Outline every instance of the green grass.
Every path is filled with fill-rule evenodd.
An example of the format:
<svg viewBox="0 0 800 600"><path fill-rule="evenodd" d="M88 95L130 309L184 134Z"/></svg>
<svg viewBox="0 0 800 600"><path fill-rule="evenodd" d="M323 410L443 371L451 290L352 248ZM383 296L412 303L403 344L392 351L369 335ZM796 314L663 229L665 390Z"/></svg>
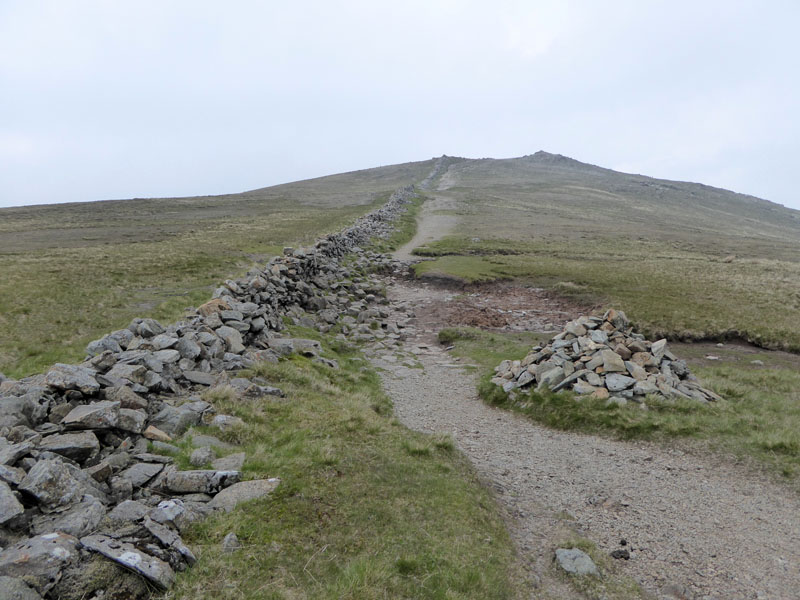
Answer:
<svg viewBox="0 0 800 600"><path fill-rule="evenodd" d="M456 346L452 352L477 364L485 373L479 385L479 392L484 401L520 412L536 421L553 428L608 435L619 439L666 441L679 439L699 441L718 451L749 457L795 483L800 481L800 372L792 368L758 368L728 365L701 367L690 362L692 370L704 384L723 396L723 401L703 405L692 401L664 401L654 397L646 399L647 411L631 401L623 407L584 397L576 397L570 392L517 392L511 397L489 381L493 367L505 358L522 358L537 340L534 334L502 334L464 328L443 331L443 339Z"/></svg>
<svg viewBox="0 0 800 600"><path fill-rule="evenodd" d="M166 598L354 598L476 598L497 599L517 597L519 590L512 545L491 497L449 438L425 436L406 429L393 418L391 403L381 390L379 378L356 352L334 354L327 338L315 334L342 369L334 370L296 356L276 364L260 364L250 374L264 377L287 392L287 398L237 401L223 391L214 392L218 411L239 416L247 422L235 435L248 455L243 470L245 478L280 477L282 482L271 498L247 503L229 514L215 516L196 525L185 538L200 559L194 567L181 574ZM224 554L220 548L223 537L233 530L245 547L234 554ZM300 328L293 333L311 334Z"/></svg>

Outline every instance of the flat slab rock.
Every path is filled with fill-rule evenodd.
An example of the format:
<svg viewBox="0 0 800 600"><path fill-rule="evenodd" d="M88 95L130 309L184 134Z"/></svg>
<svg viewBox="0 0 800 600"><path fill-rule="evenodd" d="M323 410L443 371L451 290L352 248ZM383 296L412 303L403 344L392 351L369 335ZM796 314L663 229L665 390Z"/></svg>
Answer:
<svg viewBox="0 0 800 600"><path fill-rule="evenodd" d="M140 574L160 588L165 589L169 588L174 581L175 575L171 567L164 561L141 552L132 545L101 535L90 535L80 539L80 541L84 548L101 554L123 566L128 568Z"/></svg>
<svg viewBox="0 0 800 600"><path fill-rule="evenodd" d="M220 509L230 513L239 503L268 496L271 492L275 490L280 483L280 479L276 478L271 478L264 480L251 480L237 483L221 491L213 498L209 504L213 508Z"/></svg>

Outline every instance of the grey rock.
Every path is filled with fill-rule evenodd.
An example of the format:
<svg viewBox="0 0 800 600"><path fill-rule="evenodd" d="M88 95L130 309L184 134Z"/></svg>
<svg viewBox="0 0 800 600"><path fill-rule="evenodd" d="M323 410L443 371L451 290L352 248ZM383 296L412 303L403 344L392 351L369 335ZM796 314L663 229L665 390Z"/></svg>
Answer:
<svg viewBox="0 0 800 600"><path fill-rule="evenodd" d="M181 434L189 428L199 423L201 418L200 414L190 408L179 407L175 407L168 404L164 404L159 412L150 419L150 424L171 436L176 436Z"/></svg>
<svg viewBox="0 0 800 600"><path fill-rule="evenodd" d="M41 596L27 585L22 579L13 577L0 576L0 600L42 600Z"/></svg>
<svg viewBox="0 0 800 600"><path fill-rule="evenodd" d="M61 423L69 429L107 429L116 427L118 422L120 406L119 402L106 400L77 406L65 416Z"/></svg>
<svg viewBox="0 0 800 600"><path fill-rule="evenodd" d="M193 447L213 446L225 450L234 448L234 445L223 441L213 436L208 435L196 432L197 431L190 430L186 435L191 437L191 442Z"/></svg>
<svg viewBox="0 0 800 600"><path fill-rule="evenodd" d="M229 532L224 538L222 544L222 549L224 553L229 554L240 550L242 546L238 538L234 532Z"/></svg>
<svg viewBox="0 0 800 600"><path fill-rule="evenodd" d="M142 433L146 426L147 420L147 413L142 410L137 410L120 408L118 420L116 427L121 430L137 434Z"/></svg>
<svg viewBox="0 0 800 600"><path fill-rule="evenodd" d="M144 518L150 510L150 507L140 502L133 500L125 500L116 506L108 515L111 520L122 523L136 522Z"/></svg>
<svg viewBox="0 0 800 600"><path fill-rule="evenodd" d="M14 444L1 445L6 441L2 438L0 438L0 465L12 466L21 458L29 454L36 446L30 442L22 442Z"/></svg>
<svg viewBox="0 0 800 600"><path fill-rule="evenodd" d="M92 535L81 538L80 543L87 549L101 554L125 567L133 570L143 576L161 589L167 589L173 584L175 576L169 564L159 559L144 553L131 544L122 542L103 535Z"/></svg>
<svg viewBox="0 0 800 600"><path fill-rule="evenodd" d="M538 377L538 384L537 389L549 388L553 388L565 379L564 369L561 367L556 367L548 370Z"/></svg>
<svg viewBox="0 0 800 600"><path fill-rule="evenodd" d="M0 576L16 577L21 578L37 592L43 595L49 591L59 580L63 569L75 563L80 559L78 539L70 535L56 532L37 536L24 540L4 550L0 555Z"/></svg>
<svg viewBox="0 0 800 600"><path fill-rule="evenodd" d="M209 447L196 448L191 454L189 461L193 466L201 467L213 461L216 457L216 453Z"/></svg>
<svg viewBox="0 0 800 600"><path fill-rule="evenodd" d="M58 390L64 391L69 390L76 390L86 395L90 395L99 391L100 386L95 377L95 372L85 367L73 365L68 365L60 363L56 363L48 372L45 377L45 383L49 386Z"/></svg>
<svg viewBox="0 0 800 600"><path fill-rule="evenodd" d="M206 373L199 371L190 370L183 373L184 377L190 382L202 385L208 386L212 386L216 381L216 376L210 373Z"/></svg>
<svg viewBox="0 0 800 600"><path fill-rule="evenodd" d="M583 576L588 575L599 576L599 572L596 566L590 557L584 552L576 547L571 549L556 549L556 559L560 567L566 572L574 575Z"/></svg>
<svg viewBox="0 0 800 600"><path fill-rule="evenodd" d="M151 442L153 448L158 451L164 453L172 454L176 454L180 453L181 449L174 445L156 440Z"/></svg>
<svg viewBox="0 0 800 600"><path fill-rule="evenodd" d="M154 350L157 351L168 349L176 346L178 342L178 338L165 334L160 334L153 337L150 341L150 343Z"/></svg>
<svg viewBox="0 0 800 600"><path fill-rule="evenodd" d="M117 363L106 373L98 378L110 386L120 386L128 383L137 384L143 384L147 373L147 368L139 364L131 364Z"/></svg>
<svg viewBox="0 0 800 600"><path fill-rule="evenodd" d="M664 356L667 351L667 339L662 339L655 342L651 345L650 352L653 356L658 363Z"/></svg>
<svg viewBox="0 0 800 600"><path fill-rule="evenodd" d="M20 484L26 475L26 472L22 469L8 466L4 464L0 464L0 481L16 486Z"/></svg>
<svg viewBox="0 0 800 600"><path fill-rule="evenodd" d="M276 478L262 480L252 480L236 483L218 493L208 505L213 508L231 512L239 503L265 497L274 491L280 483L280 479Z"/></svg>
<svg viewBox="0 0 800 600"><path fill-rule="evenodd" d="M107 335L100 339L92 341L87 345L86 350L87 354L91 356L99 355L106 351L109 351L115 354L122 352L122 349L118 341L108 335Z"/></svg>
<svg viewBox="0 0 800 600"><path fill-rule="evenodd" d="M105 394L106 400L120 402L120 408L138 410L148 408L148 401L144 398L133 391L130 387L124 386L117 387L110 387L105 389Z"/></svg>
<svg viewBox="0 0 800 600"><path fill-rule="evenodd" d="M137 463L126 469L119 474L120 478L130 481L134 489L142 487L162 471L164 465L156 463L143 463Z"/></svg>
<svg viewBox="0 0 800 600"><path fill-rule="evenodd" d="M233 428L244 426L244 420L238 417L230 415L218 414L212 418L210 425L216 427L223 431L226 431Z"/></svg>
<svg viewBox="0 0 800 600"><path fill-rule="evenodd" d="M24 508L8 485L5 481L0 481L0 525L10 520L24 512Z"/></svg>
<svg viewBox="0 0 800 600"><path fill-rule="evenodd" d="M164 486L168 491L180 493L208 493L212 494L239 481L240 473L236 471L196 470L192 471L176 471L169 473L164 482Z"/></svg>
<svg viewBox="0 0 800 600"><path fill-rule="evenodd" d="M98 499L91 495L87 495L77 504L73 505L64 512L35 516L30 527L33 534L42 534L56 531L79 537L86 535L94 531L106 515L106 508Z"/></svg>
<svg viewBox="0 0 800 600"><path fill-rule="evenodd" d="M236 354L240 354L244 352L245 348L242 342L242 337L240 331L228 326L221 326L216 331L217 335L224 341L229 352Z"/></svg>
<svg viewBox="0 0 800 600"><path fill-rule="evenodd" d="M603 350L600 352L603 362L603 368L605 373L620 372L627 372L624 361L621 356L612 350Z"/></svg>
<svg viewBox="0 0 800 600"><path fill-rule="evenodd" d="M180 360L181 356L180 352L176 349L163 349L157 351L153 353L153 358L158 361L164 364L171 364L176 363Z"/></svg>
<svg viewBox="0 0 800 600"><path fill-rule="evenodd" d="M212 461L212 468L216 470L227 471L231 470L238 471L242 469L247 455L243 452L235 453Z"/></svg>
<svg viewBox="0 0 800 600"><path fill-rule="evenodd" d="M158 540L163 547L177 551L181 558L190 566L195 564L196 558L177 533L168 527L152 520L146 517L143 523L144 526L152 536Z"/></svg>
<svg viewBox="0 0 800 600"><path fill-rule="evenodd" d="M182 358L185 358L193 360L197 359L202 353L202 349L198 343L186 337L182 337L178 342L176 348Z"/></svg>
<svg viewBox="0 0 800 600"><path fill-rule="evenodd" d="M64 463L58 460L40 460L30 469L22 483L18 486L19 490L29 493L43 504L49 506L64 506L79 500L84 494L85 488L75 476L73 471Z"/></svg>
<svg viewBox="0 0 800 600"><path fill-rule="evenodd" d="M268 347L282 356L286 356L294 353L298 353L310 357L316 356L320 354L322 350L320 343L316 340L312 340L299 338L272 338L267 341Z"/></svg>
<svg viewBox="0 0 800 600"><path fill-rule="evenodd" d="M162 325L155 320L147 318L149 319L141 319L136 328L137 333L144 338L151 338L163 333L164 333L165 329Z"/></svg>
<svg viewBox="0 0 800 600"><path fill-rule="evenodd" d="M41 441L39 445L39 449L53 452L78 462L82 462L100 451L100 444L95 434L90 431L76 433L68 433L57 435L48 436Z"/></svg>
<svg viewBox="0 0 800 600"><path fill-rule="evenodd" d="M618 392L629 388L635 384L636 380L630 377L615 373L611 373L606 376L605 381L607 389L611 392Z"/></svg>

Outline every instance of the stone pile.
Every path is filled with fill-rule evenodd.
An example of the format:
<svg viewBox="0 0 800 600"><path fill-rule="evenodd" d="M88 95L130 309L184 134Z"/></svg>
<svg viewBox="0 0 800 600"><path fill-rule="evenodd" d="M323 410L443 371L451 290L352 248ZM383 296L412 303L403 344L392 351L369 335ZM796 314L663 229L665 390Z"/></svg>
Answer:
<svg viewBox="0 0 800 600"><path fill-rule="evenodd" d="M705 403L721 399L718 395L700 385L683 360L679 360L667 347L667 340L649 341L642 335L634 332L623 312L610 309L602 317L583 316L571 322L545 346L535 346L523 360L505 360L497 367L492 382L509 392L519 389L549 389L553 391L568 389L577 394L623 404L628 400L642 402L646 396L659 396L670 399L685 398Z"/></svg>
<svg viewBox="0 0 800 600"><path fill-rule="evenodd" d="M379 310L371 307L383 296L380 284L369 272L399 268L390 258L360 248L372 238L388 237L393 220L405 210L414 193L410 187L395 192L383 207L357 220L354 225L320 240L310 249L288 249L243 279L226 281L207 302L178 323L164 326L152 319L135 319L126 327L88 344L86 361L78 365L56 364L45 374L16 381L0 377L0 578L9 586L33 597L64 597L62 580L79 580L89 563L101 555L135 572L160 589L170 587L176 570L187 568L196 560L179 535L190 523L217 510L230 510L240 501L266 495L279 483L276 479L239 482L244 453L218 458L209 447L227 448L228 444L192 430L200 422L224 429L244 425L237 417L216 414L213 406L193 393L208 386L227 385L240 397L283 396L265 380L236 377L235 372L258 361L274 361L296 351L336 368L335 362L320 356L321 348L317 341L279 337L285 318L326 332L336 325L352 337L372 335ZM189 460L198 470L179 471L170 457L149 450L179 451L170 441L188 434L197 448Z"/></svg>

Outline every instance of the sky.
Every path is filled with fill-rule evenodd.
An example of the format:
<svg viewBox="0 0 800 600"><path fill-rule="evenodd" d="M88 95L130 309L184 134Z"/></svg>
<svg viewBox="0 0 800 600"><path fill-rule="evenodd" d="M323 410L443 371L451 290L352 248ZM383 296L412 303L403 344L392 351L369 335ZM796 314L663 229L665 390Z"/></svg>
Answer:
<svg viewBox="0 0 800 600"><path fill-rule="evenodd" d="M447 155L505 158L544 150L621 171L703 183L750 194L800 210L796 181L800 151L800 3L795 0L480 1L460 0L353 1L61 0L0 0L0 206L140 197L165 197L230 193L329 174Z"/></svg>

